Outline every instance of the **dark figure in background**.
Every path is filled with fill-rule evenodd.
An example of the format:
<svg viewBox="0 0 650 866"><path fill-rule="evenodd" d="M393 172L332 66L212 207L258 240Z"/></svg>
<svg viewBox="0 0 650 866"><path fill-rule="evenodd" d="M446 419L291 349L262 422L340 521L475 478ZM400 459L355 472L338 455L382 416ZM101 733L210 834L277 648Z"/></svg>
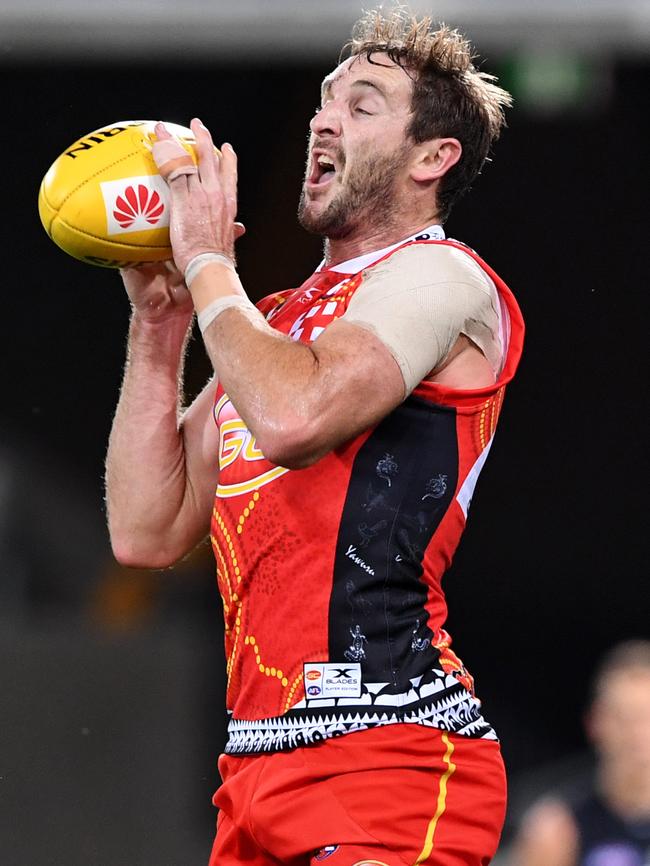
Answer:
<svg viewBox="0 0 650 866"><path fill-rule="evenodd" d="M595 782L591 791L581 798L571 800L552 796L545 797L533 805L524 816L513 850L512 866L650 866L650 641L632 640L616 645L604 658L594 678L593 696L585 721L585 727L597 759Z"/></svg>

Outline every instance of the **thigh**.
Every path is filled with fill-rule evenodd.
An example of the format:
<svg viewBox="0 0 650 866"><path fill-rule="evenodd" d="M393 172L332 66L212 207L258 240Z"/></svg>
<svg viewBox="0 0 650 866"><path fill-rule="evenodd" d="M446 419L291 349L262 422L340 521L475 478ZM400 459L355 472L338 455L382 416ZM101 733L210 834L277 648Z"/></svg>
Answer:
<svg viewBox="0 0 650 866"><path fill-rule="evenodd" d="M244 862L248 866L279 866L278 861L259 848L255 840L244 830L236 825L234 821L221 810L217 820L217 830L208 866L241 866Z"/></svg>
<svg viewBox="0 0 650 866"><path fill-rule="evenodd" d="M505 815L506 797L504 769L498 742L476 740L414 725L402 725L395 731L388 727L371 731L355 745L353 734L347 743L343 737L336 744L338 754L327 761L330 769L339 769L323 783L354 823L365 831L376 844L411 866L486 866L497 850ZM328 859L327 866L355 866L363 858L350 859L346 850ZM392 866L394 861L371 847L362 857ZM329 843L353 841L330 836Z"/></svg>

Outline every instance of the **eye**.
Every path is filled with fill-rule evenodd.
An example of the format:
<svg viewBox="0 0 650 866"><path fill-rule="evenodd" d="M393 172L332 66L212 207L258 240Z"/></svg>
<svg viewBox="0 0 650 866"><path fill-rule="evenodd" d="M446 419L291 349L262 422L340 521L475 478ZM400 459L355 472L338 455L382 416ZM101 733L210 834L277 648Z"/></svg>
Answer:
<svg viewBox="0 0 650 866"><path fill-rule="evenodd" d="M372 116L373 112L367 110L359 106L355 106L354 108L354 112L365 116Z"/></svg>

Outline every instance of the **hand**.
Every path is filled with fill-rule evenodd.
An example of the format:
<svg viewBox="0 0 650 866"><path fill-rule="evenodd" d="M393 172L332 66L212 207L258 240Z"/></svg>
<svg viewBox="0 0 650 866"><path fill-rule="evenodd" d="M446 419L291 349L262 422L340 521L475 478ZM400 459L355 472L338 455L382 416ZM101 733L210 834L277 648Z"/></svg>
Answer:
<svg viewBox="0 0 650 866"><path fill-rule="evenodd" d="M235 222L237 207L237 157L231 145L223 144L220 154L216 151L209 130L196 118L191 121L191 129L195 136L198 161L197 167L187 152L160 122L155 128L157 139L153 146L153 156L161 175L167 180L171 195L170 218L170 236L175 264L182 274L193 257L206 252L221 252L234 259L234 243L245 231L244 225Z"/></svg>
<svg viewBox="0 0 650 866"><path fill-rule="evenodd" d="M191 296L185 284L183 275L170 260L166 262L148 263L126 269L122 269L120 273L134 310L143 321L159 322L170 317L186 317L190 319L194 310Z"/></svg>

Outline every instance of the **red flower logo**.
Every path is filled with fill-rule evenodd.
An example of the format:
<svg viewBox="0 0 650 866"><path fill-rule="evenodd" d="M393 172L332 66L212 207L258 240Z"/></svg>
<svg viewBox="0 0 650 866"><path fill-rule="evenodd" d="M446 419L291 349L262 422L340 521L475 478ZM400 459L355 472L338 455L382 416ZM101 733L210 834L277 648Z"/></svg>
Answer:
<svg viewBox="0 0 650 866"><path fill-rule="evenodd" d="M164 213L165 205L157 191L148 189L144 184L138 184L137 189L133 186L128 186L124 191L123 195L117 195L113 216L122 228L130 228L140 215L152 226L156 225Z"/></svg>

